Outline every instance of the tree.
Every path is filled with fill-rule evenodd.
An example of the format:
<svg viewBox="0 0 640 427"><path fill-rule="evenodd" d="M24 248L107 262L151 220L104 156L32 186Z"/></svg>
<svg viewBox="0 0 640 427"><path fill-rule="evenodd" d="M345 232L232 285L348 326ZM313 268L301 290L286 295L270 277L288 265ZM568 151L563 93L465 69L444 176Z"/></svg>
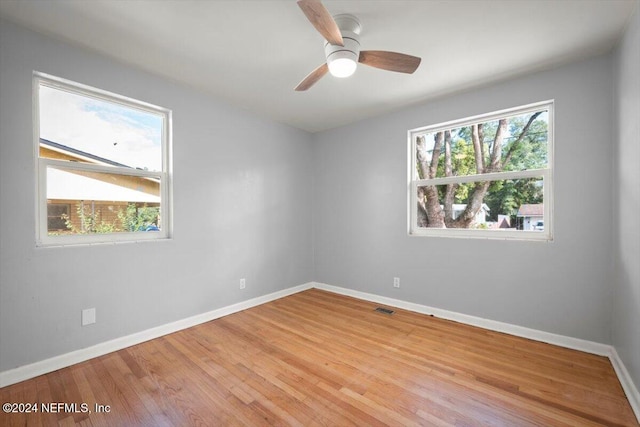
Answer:
<svg viewBox="0 0 640 427"><path fill-rule="evenodd" d="M84 201L80 201L76 206L76 213L79 219L80 225L80 229L77 228L72 222L69 216L65 214L61 215L61 217L65 222L66 227L74 234L108 233L118 231L115 224L107 223L103 221L98 221L100 214L100 210L96 211L92 203L89 205L85 205Z"/></svg>
<svg viewBox="0 0 640 427"><path fill-rule="evenodd" d="M139 207L136 203L129 202L124 210L120 208L117 213L117 219L113 222L109 222L99 219L102 216L100 210L94 209L93 203L87 204L83 201L79 201L76 206L76 212L80 226L79 228L73 223L68 215L64 214L60 217L65 221L66 228L73 234L103 234L117 232L126 232L145 231L146 227L153 224L157 225L159 214L159 207L149 207L145 204Z"/></svg>
<svg viewBox="0 0 640 427"><path fill-rule="evenodd" d="M148 207L146 204L139 208L135 203L128 203L128 204L125 210L119 209L118 214L118 218L122 225L122 231L132 232L144 230L148 226L152 224L157 224L159 213L159 207Z"/></svg>
<svg viewBox="0 0 640 427"><path fill-rule="evenodd" d="M433 134L433 145L430 151L427 142L427 135L418 136L416 142L417 171L419 179L490 173L537 168L546 166L546 122L542 120L536 121L542 112L535 112L528 117L522 116L501 119L493 122L480 123L461 128L440 131ZM472 183L459 183L440 186L418 186L418 227L453 228L471 228L490 188L491 194L487 201L491 203L493 212L512 212L522 203L522 199L530 200L541 198L541 188L524 180L520 180L515 185L511 182L506 186L504 181L479 181ZM457 218L453 217L453 203L461 203L466 200L466 208Z"/></svg>

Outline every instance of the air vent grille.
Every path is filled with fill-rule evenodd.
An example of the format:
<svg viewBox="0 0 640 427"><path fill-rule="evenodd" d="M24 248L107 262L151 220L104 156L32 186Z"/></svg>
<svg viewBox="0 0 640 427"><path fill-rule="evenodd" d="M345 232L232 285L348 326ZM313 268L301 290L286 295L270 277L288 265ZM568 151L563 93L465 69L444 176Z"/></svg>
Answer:
<svg viewBox="0 0 640 427"><path fill-rule="evenodd" d="M394 311L386 308L380 307L378 307L374 310L376 311L385 314L390 315L394 314Z"/></svg>

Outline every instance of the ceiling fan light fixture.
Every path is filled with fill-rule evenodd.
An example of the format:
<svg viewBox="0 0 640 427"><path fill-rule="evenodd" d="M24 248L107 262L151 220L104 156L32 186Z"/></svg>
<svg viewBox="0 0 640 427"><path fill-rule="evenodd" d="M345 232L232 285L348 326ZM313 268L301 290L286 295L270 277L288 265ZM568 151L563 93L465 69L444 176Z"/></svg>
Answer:
<svg viewBox="0 0 640 427"><path fill-rule="evenodd" d="M357 58L353 52L347 51L343 51L341 52L337 52L330 56L327 62L330 73L334 76L340 78L345 78L353 75L357 67Z"/></svg>
<svg viewBox="0 0 640 427"><path fill-rule="evenodd" d="M325 55L329 71L334 77L343 78L351 76L356 70L359 58L360 47L359 34L348 30L341 29L344 46L335 45L325 42ZM351 16L347 22L351 23L356 21ZM345 20L343 18L341 22Z"/></svg>

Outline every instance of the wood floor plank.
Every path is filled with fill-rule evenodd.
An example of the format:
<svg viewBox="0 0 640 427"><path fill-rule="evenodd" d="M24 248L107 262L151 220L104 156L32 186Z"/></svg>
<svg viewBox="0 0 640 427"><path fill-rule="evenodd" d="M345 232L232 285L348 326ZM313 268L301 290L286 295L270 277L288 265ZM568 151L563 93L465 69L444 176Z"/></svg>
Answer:
<svg viewBox="0 0 640 427"><path fill-rule="evenodd" d="M397 363L397 361L391 361L392 363L393 365L393 363ZM332 346L332 347L336 345L335 341Z"/></svg>
<svg viewBox="0 0 640 427"><path fill-rule="evenodd" d="M611 365L606 358L399 309L391 316L374 311L377 304L320 290L312 289L125 349L39 377L0 389L2 402L89 403L92 413L82 411L22 414L0 414L0 426L197 426L220 425L257 426L409 426L413 425L442 426L506 425L511 426L639 426ZM94 404L110 405L110 412L95 412Z"/></svg>

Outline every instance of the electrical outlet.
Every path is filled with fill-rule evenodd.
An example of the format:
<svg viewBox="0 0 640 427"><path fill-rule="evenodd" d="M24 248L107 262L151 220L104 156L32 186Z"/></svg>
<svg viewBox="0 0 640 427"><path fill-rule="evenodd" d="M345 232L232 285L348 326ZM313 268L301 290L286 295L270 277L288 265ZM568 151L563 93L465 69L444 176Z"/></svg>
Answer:
<svg viewBox="0 0 640 427"><path fill-rule="evenodd" d="M239 284L240 289L245 289L246 285L246 280L245 278L241 278L240 281L240 286Z"/></svg>
<svg viewBox="0 0 640 427"><path fill-rule="evenodd" d="M92 308L88 309L83 309L82 311L81 322L82 326L86 326L92 324L96 322L96 310L95 308Z"/></svg>
<svg viewBox="0 0 640 427"><path fill-rule="evenodd" d="M393 287L396 288L400 288L400 279L398 277L394 277L393 280Z"/></svg>

